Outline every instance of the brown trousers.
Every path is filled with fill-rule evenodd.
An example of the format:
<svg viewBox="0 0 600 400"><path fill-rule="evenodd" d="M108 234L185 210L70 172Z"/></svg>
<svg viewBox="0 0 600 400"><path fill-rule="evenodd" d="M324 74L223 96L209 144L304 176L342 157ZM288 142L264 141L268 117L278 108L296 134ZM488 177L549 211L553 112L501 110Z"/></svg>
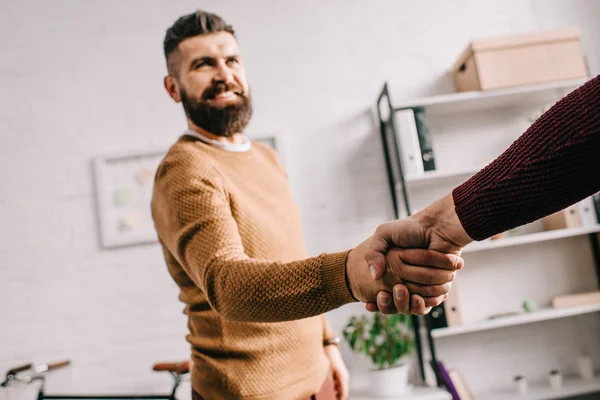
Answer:
<svg viewBox="0 0 600 400"><path fill-rule="evenodd" d="M337 394L335 388L335 382L331 373L330 373L318 393L314 394L305 400L336 400ZM213 400L203 398L202 396L192 389L192 400Z"/></svg>

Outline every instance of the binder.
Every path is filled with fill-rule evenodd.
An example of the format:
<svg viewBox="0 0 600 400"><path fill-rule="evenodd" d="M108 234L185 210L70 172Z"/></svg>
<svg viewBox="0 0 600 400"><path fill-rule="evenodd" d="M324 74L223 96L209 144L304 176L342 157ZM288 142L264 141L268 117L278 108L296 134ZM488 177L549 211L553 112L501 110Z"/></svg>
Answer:
<svg viewBox="0 0 600 400"><path fill-rule="evenodd" d="M596 213L597 223L600 223L600 192L592 196L592 197L594 204L595 211Z"/></svg>
<svg viewBox="0 0 600 400"><path fill-rule="evenodd" d="M594 226L599 223L598 218L596 213L594 201L592 197L589 197L582 200L578 203L580 220L580 226Z"/></svg>
<svg viewBox="0 0 600 400"><path fill-rule="evenodd" d="M454 282L450 291L447 299L441 304L439 306L433 307L429 315L431 327L431 329L435 329L459 326L463 323L462 319L461 308L459 302L458 289L455 282Z"/></svg>
<svg viewBox="0 0 600 400"><path fill-rule="evenodd" d="M443 303L445 311L447 326L449 327L453 327L462 325L463 321L462 320L461 308L459 302L458 289L455 282L453 282L451 290L448 294L448 298Z"/></svg>
<svg viewBox="0 0 600 400"><path fill-rule="evenodd" d="M422 155L414 112L412 109L398 110L394 114L396 129L398 149L397 150L401 158L403 171L406 178L416 177L424 174L424 168L422 159Z"/></svg>
<svg viewBox="0 0 600 400"><path fill-rule="evenodd" d="M431 137L425 109L420 107L414 109L415 120L417 128L418 137L421 151L421 154L424 171L432 171L436 169L436 165Z"/></svg>

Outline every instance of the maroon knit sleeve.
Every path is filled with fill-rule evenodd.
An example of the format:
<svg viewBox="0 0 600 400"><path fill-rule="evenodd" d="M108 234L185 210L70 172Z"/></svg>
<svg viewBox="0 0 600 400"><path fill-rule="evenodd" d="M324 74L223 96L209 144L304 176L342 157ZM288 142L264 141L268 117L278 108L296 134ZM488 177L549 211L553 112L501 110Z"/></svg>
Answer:
<svg viewBox="0 0 600 400"><path fill-rule="evenodd" d="M473 177L452 191L456 212L466 232L475 240L482 240L494 235L533 221L560 210L600 190L600 74L560 100L546 112L500 156Z"/></svg>

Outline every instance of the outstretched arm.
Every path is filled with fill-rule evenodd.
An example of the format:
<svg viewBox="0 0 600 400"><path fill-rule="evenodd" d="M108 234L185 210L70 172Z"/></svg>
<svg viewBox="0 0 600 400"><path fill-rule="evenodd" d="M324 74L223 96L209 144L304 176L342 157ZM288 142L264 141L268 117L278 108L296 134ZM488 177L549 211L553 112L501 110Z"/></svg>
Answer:
<svg viewBox="0 0 600 400"><path fill-rule="evenodd" d="M246 254L221 176L211 166L196 158L183 155L170 154L159 168L155 182L155 193L152 210L156 229L162 243L173 258L178 262L198 288L204 292L212 308L225 318L242 321L271 322L300 319L324 313L347 303L357 301L375 301L379 291L392 289L393 284L407 282L430 283L426 288L434 293L413 309L418 314L422 308L440 303L449 289L449 283L453 278L454 270L462 266L462 260L456 257L424 250L396 250L388 252L386 274L380 281L373 281L364 257L371 246L371 239L367 240L351 250L284 263L276 261L251 258ZM419 267L428 265L440 267L431 269Z"/></svg>
<svg viewBox="0 0 600 400"><path fill-rule="evenodd" d="M536 220L565 208L599 191L600 187L600 76L597 76L563 98L547 111L518 139L501 155L478 173L431 206L409 218L413 225L396 221L380 226L374 236L376 245L367 257L368 263L375 266L377 279L384 271L383 255L388 248L401 245L409 232L403 232L400 228L412 227L412 232L420 232L423 247L459 254L462 247L473 240L481 240ZM382 293L377 299L384 298L391 304L389 293ZM395 311L379 302L379 307L391 312ZM376 309L372 303L367 309Z"/></svg>

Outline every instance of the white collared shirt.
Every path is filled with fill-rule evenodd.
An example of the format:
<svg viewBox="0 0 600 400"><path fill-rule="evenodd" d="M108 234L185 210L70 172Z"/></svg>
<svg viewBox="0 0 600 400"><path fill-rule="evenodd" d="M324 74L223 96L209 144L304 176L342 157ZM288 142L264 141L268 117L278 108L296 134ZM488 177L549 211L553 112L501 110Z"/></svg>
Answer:
<svg viewBox="0 0 600 400"><path fill-rule="evenodd" d="M245 136L242 136L242 143L232 143L224 141L215 140L208 137L190 129L188 129L184 131L185 136L186 135L192 136L197 138L205 143L219 147L226 151L237 152L245 152L250 150L251 146L251 142L249 138Z"/></svg>

